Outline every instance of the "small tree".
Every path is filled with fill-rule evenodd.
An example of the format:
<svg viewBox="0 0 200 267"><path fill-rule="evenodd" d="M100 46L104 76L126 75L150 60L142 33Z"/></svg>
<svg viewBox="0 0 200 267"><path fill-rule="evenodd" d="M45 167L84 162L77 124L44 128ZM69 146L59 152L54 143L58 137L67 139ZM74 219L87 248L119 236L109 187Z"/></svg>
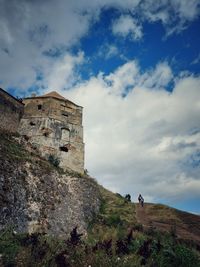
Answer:
<svg viewBox="0 0 200 267"><path fill-rule="evenodd" d="M131 202L131 198L130 194L126 194L125 197L126 202Z"/></svg>
<svg viewBox="0 0 200 267"><path fill-rule="evenodd" d="M53 155L49 155L48 160L49 162L57 168L59 165L60 164L60 160L56 157Z"/></svg>
<svg viewBox="0 0 200 267"><path fill-rule="evenodd" d="M84 234L80 234L77 232L77 228L78 228L76 225L75 229L74 227L70 234L71 237L70 238L68 241L68 243L69 243L75 246L81 241L81 236Z"/></svg>
<svg viewBox="0 0 200 267"><path fill-rule="evenodd" d="M88 176L89 174L88 170L86 169L84 169L84 174Z"/></svg>

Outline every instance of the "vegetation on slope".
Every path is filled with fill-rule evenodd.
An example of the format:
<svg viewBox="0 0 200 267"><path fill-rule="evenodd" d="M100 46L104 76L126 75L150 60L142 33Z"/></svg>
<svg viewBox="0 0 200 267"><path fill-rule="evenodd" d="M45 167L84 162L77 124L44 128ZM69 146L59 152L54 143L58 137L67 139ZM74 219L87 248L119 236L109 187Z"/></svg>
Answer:
<svg viewBox="0 0 200 267"><path fill-rule="evenodd" d="M0 131L0 159L3 160L9 164L13 165L26 162L33 162L38 165L41 166L41 170L45 173L51 172L54 168L54 166L47 161L42 158L35 151L34 153L30 147L30 151L29 151L25 148L23 144L21 144L20 143L22 140L18 134L11 134L8 132ZM6 172L7 170L6 168L4 171ZM2 168L1 171L3 171L4 170Z"/></svg>
<svg viewBox="0 0 200 267"><path fill-rule="evenodd" d="M50 155L48 160L45 160L42 156L41 158L40 154L35 147L30 144L26 138L27 137L22 137L18 134L17 133L15 134L7 132L0 130L0 158L9 163L12 164L16 163L17 164L23 162L32 162L35 164L39 165L44 173L48 173L54 170L61 174L65 174L70 176L73 177L82 178L86 178L90 177L86 173L82 174L69 169L64 171L63 169L59 167L59 162L57 158L53 155Z"/></svg>
<svg viewBox="0 0 200 267"><path fill-rule="evenodd" d="M112 193L100 186L101 200L101 206L99 214L94 217L92 221L88 222L88 233L87 237L81 235L76 228L72 229L70 237L63 236L63 239L53 238L45 234L37 233L29 235L16 233L12 225L0 232L0 266L9 267L25 267L29 266L40 267L110 267L137 267L141 266L154 267L196 267L200 266L199 255L199 247L198 243L185 241L177 237L177 229L182 224L190 226L193 225L195 230L191 230L192 234L199 234L197 225L199 217L196 217L173 210L166 206L160 205L145 204L145 214L149 219L138 220L138 206L128 201L120 195ZM56 168L43 159L39 160L38 156L28 152L16 143L14 138L6 135L0 135L0 142L1 156L4 156L10 162L22 160L37 161L45 167L44 170ZM158 224L166 224L167 221L170 226L177 226L163 229ZM62 171L58 168L55 169Z"/></svg>
<svg viewBox="0 0 200 267"><path fill-rule="evenodd" d="M137 223L135 209L136 205L126 201L123 197L118 194L114 194L101 187L100 188L102 199L102 203L99 215L89 223L88 232L88 236L84 238L74 228L69 238L58 239L50 237L44 234L34 234L30 235L13 233L12 228L8 229L0 234L0 253L2 256L2 266L35 266L40 267L44 266L53 267L94 267L134 267L144 266L151 267L196 267L200 266L198 247L184 243L184 241L177 238L175 232L166 233L162 233L150 227L144 230L142 225Z"/></svg>
<svg viewBox="0 0 200 267"><path fill-rule="evenodd" d="M157 230L165 232L175 232L178 239L182 239L189 243L200 244L200 216L186 212L181 211L167 206L166 205L146 203L143 209L140 208L139 203L136 207L137 220L143 223L144 226L150 227L150 226Z"/></svg>

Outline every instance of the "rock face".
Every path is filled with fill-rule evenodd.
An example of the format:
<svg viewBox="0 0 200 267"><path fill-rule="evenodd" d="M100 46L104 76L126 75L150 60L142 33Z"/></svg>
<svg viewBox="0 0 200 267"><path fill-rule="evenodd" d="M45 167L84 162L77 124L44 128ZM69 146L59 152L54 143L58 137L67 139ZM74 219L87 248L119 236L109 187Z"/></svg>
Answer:
<svg viewBox="0 0 200 267"><path fill-rule="evenodd" d="M46 161L38 157L27 152L18 151L19 147L14 142L9 148L9 144L4 147L0 142L0 229L12 225L16 231L23 232L45 232L49 234L62 237L70 233L75 226L78 226L78 231L82 233L86 233L88 221L92 219L94 215L98 212L100 204L98 186L92 178L82 176L78 177L74 174L60 173ZM15 145L14 154L12 149ZM5 140L1 141L5 144Z"/></svg>

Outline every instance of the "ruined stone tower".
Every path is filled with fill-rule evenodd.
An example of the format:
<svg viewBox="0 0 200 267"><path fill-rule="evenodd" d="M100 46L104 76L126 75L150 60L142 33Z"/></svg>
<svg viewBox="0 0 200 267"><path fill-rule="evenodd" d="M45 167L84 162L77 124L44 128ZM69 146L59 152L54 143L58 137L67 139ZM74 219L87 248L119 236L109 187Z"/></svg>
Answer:
<svg viewBox="0 0 200 267"><path fill-rule="evenodd" d="M60 166L64 169L68 168L81 173L84 171L84 147L83 138L82 115L82 107L79 106L61 96L56 92L52 92L41 96L34 96L23 99L24 107L24 114L20 122L19 128L18 130L21 135L26 135L31 143L39 150L42 155L47 158L51 155L60 160Z"/></svg>

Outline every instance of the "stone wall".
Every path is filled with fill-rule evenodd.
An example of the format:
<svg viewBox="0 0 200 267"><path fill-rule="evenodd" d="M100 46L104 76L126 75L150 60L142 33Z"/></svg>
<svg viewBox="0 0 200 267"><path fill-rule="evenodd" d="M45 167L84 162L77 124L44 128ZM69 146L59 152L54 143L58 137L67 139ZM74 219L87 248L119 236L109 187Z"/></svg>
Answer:
<svg viewBox="0 0 200 267"><path fill-rule="evenodd" d="M99 210L100 202L100 194L98 186L92 178L88 177L78 177L74 174L59 174L48 162L33 154L26 154L26 157L23 156L23 150L19 150L17 155L8 154L5 142L0 139L0 230L12 225L17 232L44 232L56 236L65 237L70 233L74 227L78 226L78 232L86 234L88 223ZM11 140L12 144L15 141Z"/></svg>
<svg viewBox="0 0 200 267"><path fill-rule="evenodd" d="M31 98L26 98L22 101L25 105L25 109L24 118L37 117L47 117L59 120L65 123L69 123L79 125L83 124L82 123L82 107L78 106L71 102L66 99L66 100L59 99L51 97L33 97Z"/></svg>
<svg viewBox="0 0 200 267"><path fill-rule="evenodd" d="M0 87L0 129L3 130L11 132L16 132L19 124L20 118L22 117L23 113L24 105L18 100L12 96L2 89Z"/></svg>
<svg viewBox="0 0 200 267"><path fill-rule="evenodd" d="M68 123L68 124L62 122L51 118L38 118L23 118L20 123L19 133L28 137L29 142L40 152L42 156L48 159L49 155L54 155L54 157L59 159L60 163L59 166L63 168L63 169L68 168L78 172L83 173L84 169L84 145L82 141L83 130L81 126L73 124Z"/></svg>
<svg viewBox="0 0 200 267"><path fill-rule="evenodd" d="M25 105L23 119L22 117L18 131L22 135L26 135L31 143L39 150L42 156L48 159L49 155L52 155L60 161L60 166L64 169L69 168L75 171L82 173L84 172L84 147L83 138L82 115L82 108L67 100L58 99L50 97L35 97L33 98L28 98L23 101Z"/></svg>

